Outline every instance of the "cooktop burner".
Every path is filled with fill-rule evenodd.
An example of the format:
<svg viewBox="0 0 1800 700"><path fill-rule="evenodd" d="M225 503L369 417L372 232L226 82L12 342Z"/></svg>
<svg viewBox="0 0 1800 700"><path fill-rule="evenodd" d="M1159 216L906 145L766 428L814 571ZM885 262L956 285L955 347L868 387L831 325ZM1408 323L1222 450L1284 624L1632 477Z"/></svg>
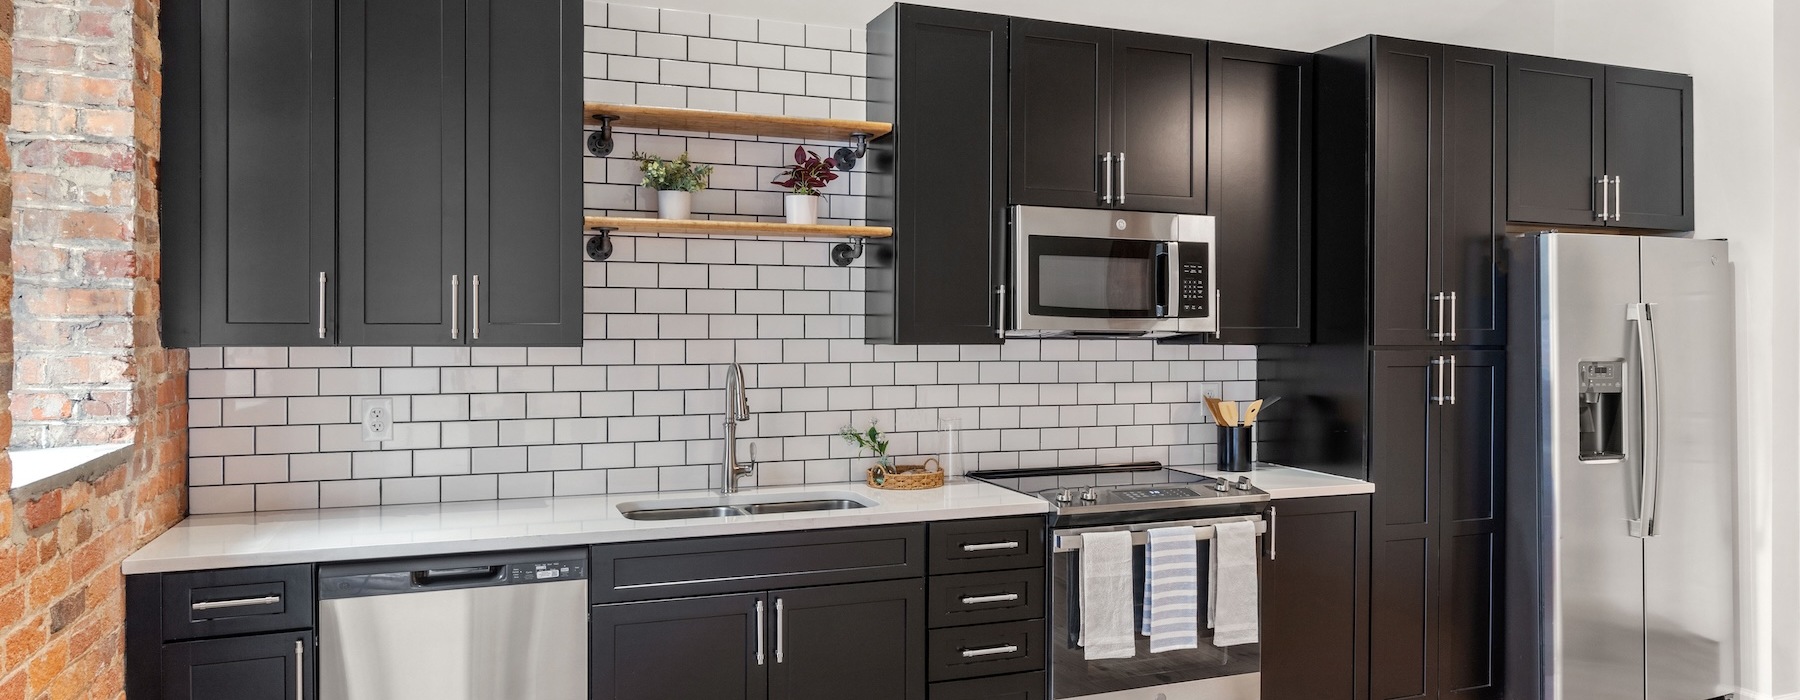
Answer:
<svg viewBox="0 0 1800 700"><path fill-rule="evenodd" d="M1061 519L1077 516L1102 516L1135 517L1235 506L1234 511L1259 512L1270 498L1269 494L1254 486L1249 474L1228 478L1206 476L1165 468L1158 462L1135 463L1078 467L979 471L970 473L971 477L1050 501Z"/></svg>

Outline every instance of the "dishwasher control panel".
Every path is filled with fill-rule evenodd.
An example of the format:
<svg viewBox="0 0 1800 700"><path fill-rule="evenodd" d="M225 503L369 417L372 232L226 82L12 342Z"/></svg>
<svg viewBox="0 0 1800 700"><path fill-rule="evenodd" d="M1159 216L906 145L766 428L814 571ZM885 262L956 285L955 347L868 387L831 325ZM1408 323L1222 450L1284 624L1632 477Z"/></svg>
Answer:
<svg viewBox="0 0 1800 700"><path fill-rule="evenodd" d="M566 579L584 579L586 560L562 560L533 563L517 563L509 565L507 571L507 583L520 583Z"/></svg>

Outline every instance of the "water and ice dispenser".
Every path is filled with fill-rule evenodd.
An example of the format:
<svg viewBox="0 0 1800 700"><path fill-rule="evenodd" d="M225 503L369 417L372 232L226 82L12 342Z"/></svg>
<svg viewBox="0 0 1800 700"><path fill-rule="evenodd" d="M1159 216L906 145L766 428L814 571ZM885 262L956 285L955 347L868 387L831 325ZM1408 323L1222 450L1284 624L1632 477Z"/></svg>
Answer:
<svg viewBox="0 0 1800 700"><path fill-rule="evenodd" d="M1579 363L1578 401L1579 439L1580 460L1620 459L1624 457L1624 438L1622 408L1624 361L1584 361Z"/></svg>

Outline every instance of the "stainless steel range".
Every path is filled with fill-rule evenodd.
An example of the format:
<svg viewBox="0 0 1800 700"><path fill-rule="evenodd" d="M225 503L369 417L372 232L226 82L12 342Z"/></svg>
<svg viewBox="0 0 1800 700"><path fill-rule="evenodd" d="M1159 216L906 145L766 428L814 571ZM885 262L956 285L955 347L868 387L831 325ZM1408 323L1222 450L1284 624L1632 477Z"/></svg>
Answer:
<svg viewBox="0 0 1800 700"><path fill-rule="evenodd" d="M1257 522L1263 556L1274 557L1275 534L1270 528L1274 513L1269 494L1255 487L1246 476L1233 481L1164 468L1157 461L1128 464L973 472L970 477L1048 500L1054 507L1051 572L1051 656L1053 697L1062 700L1257 700L1260 696L1260 645L1216 646L1203 623L1199 649L1149 653L1147 637L1138 637L1136 654L1126 659L1086 660L1079 644L1081 617L1079 587L1081 534L1123 530L1139 533L1158 527L1195 526L1200 548L1202 601L1205 597L1207 551L1214 524L1243 521ZM1136 535L1133 554L1135 614L1142 615L1144 535Z"/></svg>

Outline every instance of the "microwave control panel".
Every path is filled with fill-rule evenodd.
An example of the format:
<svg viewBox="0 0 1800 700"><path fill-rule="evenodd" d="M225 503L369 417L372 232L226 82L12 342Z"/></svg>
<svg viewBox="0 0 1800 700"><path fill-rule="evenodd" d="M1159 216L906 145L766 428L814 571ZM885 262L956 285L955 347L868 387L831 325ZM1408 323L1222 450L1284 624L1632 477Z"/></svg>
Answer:
<svg viewBox="0 0 1800 700"><path fill-rule="evenodd" d="M1205 261L1209 258L1206 243L1184 244L1179 267L1179 318L1206 317L1210 315L1210 299L1208 273ZM1197 254L1191 256L1187 254L1190 248L1197 249Z"/></svg>

